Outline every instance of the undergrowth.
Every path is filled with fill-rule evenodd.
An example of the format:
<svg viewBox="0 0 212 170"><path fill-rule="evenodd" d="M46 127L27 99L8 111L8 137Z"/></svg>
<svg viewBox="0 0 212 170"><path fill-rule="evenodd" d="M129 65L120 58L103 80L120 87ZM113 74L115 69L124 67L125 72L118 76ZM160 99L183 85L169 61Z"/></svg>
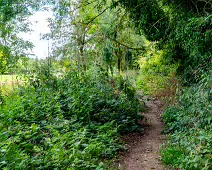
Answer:
<svg viewBox="0 0 212 170"><path fill-rule="evenodd" d="M111 78L106 76L100 71L96 70L96 74L80 72L73 69L62 78L57 78L49 72L42 70L30 78L30 83L20 86L7 97L3 96L5 102L0 104L0 169L68 169L72 170L107 169L107 166L104 161L113 158L119 151L125 149L119 141L120 134L135 131L141 131L138 121L144 118L136 114L142 110L140 103L135 94L135 90L121 78Z"/></svg>
<svg viewBox="0 0 212 170"><path fill-rule="evenodd" d="M174 105L169 107L164 113L163 118L166 124L166 128L165 132L170 134L170 138L167 144L162 150L162 159L165 164L173 166L175 168L179 168L187 170L208 170L212 168L212 107L211 103L212 99L211 82L211 78L210 73L202 79L202 80L198 85L194 85L191 87L185 88L179 93L178 103Z"/></svg>
<svg viewBox="0 0 212 170"><path fill-rule="evenodd" d="M140 73L137 79L137 84L139 89L140 89L146 94L153 96L161 96L165 95L166 97L165 91L173 92L175 88L177 81L175 74L176 74L176 71L179 66L179 64L175 63L171 63L166 59L164 58L165 52L161 50L162 51L158 51L154 48L150 49L152 50L148 50L140 60Z"/></svg>

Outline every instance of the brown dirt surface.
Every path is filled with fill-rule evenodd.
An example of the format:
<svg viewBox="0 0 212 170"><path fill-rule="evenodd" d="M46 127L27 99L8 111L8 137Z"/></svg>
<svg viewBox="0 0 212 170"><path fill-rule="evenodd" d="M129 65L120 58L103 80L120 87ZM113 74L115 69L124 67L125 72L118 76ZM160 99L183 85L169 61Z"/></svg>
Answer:
<svg viewBox="0 0 212 170"><path fill-rule="evenodd" d="M163 107L159 99L153 99L146 102L147 107L149 108L147 112L146 113L142 113L142 115L144 115L147 120L147 122L141 122L141 123L144 127L145 130L143 135L139 134L131 134L123 137L123 140L127 142L127 145L128 151L123 157L119 164L119 168L122 170L165 170L165 168L162 163L161 160L159 152L160 152L160 147L163 142L165 138L165 136L161 134L162 131L164 127L164 123L161 120L161 114L163 111Z"/></svg>

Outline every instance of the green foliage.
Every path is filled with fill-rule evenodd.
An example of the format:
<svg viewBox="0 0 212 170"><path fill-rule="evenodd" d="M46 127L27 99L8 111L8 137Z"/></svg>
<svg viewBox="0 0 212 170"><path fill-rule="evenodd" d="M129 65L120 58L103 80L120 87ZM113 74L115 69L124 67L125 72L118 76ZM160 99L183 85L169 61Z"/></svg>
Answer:
<svg viewBox="0 0 212 170"><path fill-rule="evenodd" d="M161 1L153 0L149 1L139 0L134 1L126 0L122 0L118 1L123 5L130 14L131 18L134 22L136 26L137 30L144 34L147 39L153 41L158 41L158 49L162 49L166 51L166 55L163 56L171 62L180 63L180 67L176 72L183 76L184 84L191 85L192 83L196 83L201 80L201 75L200 70L204 71L208 71L211 61L212 52L211 46L212 42L211 37L211 30L212 22L211 13L212 5L210 0L201 1L197 0L182 1L178 0L159 0Z"/></svg>
<svg viewBox="0 0 212 170"><path fill-rule="evenodd" d="M131 19L133 20L135 25L138 29L140 33L145 34L146 38L151 41L157 41L161 39L164 35L166 32L166 27L168 24L168 19L163 10L161 9L156 0L147 1L145 0L132 0L134 1L128 0L120 0L119 3L125 7L127 11L129 11ZM117 3L117 2L113 3L116 7Z"/></svg>
<svg viewBox="0 0 212 170"><path fill-rule="evenodd" d="M143 50L142 46L144 45L144 37L136 33L136 31L132 28L132 24L129 20L129 17L119 5L114 8L110 8L111 1L107 0L106 1L78 0L71 2L68 0L61 0L57 6L55 6L54 11L55 18L51 20L51 26L53 33L46 36L53 36L53 56L62 59L66 59L77 62L81 65L85 66L89 69L94 63L100 65L113 74L117 68L119 72L127 69L127 67L133 68L139 52Z"/></svg>
<svg viewBox="0 0 212 170"><path fill-rule="evenodd" d="M212 165L212 142L212 136L211 93L211 61L212 51L211 47L212 41L211 36L211 30L212 22L211 13L212 5L210 0L206 0L202 1L198 0L156 0L148 1L138 0L134 1L126 0L120 0L119 2L124 6L129 13L137 28L142 33L144 33L147 38L152 41L158 41L157 52L148 58L149 50L147 50L147 57L141 61L141 74L139 77L139 86L145 91L157 91L171 83L169 81L175 72L182 76L184 85L194 85L189 88L184 88L179 98L179 103L173 106L168 108L164 115L164 119L167 125L166 132L172 133L167 145L162 152L164 162L177 168L189 170L211 169ZM149 58L158 58L158 60L150 59ZM163 53L159 50L163 49ZM199 83L198 86L194 84Z"/></svg>
<svg viewBox="0 0 212 170"><path fill-rule="evenodd" d="M34 81L30 81L31 86L21 86L9 96L5 98L4 104L0 106L0 169L7 169L77 169L81 170L94 169L108 169L102 161L109 159L115 156L119 150L124 148L119 141L119 134L128 132L141 130L138 121L143 117L136 114L142 109L138 100L132 88L127 85L123 80L118 80L105 77L104 73L96 69L86 72L88 73L80 72L73 69L62 78L57 79L51 73L47 75L45 71L40 71L37 75L32 77Z"/></svg>
<svg viewBox="0 0 212 170"><path fill-rule="evenodd" d="M108 45L104 47L103 52L103 60L106 66L107 70L111 69L110 70L112 75L113 73L114 59L114 54L113 50L114 50L112 45L108 43Z"/></svg>
<svg viewBox="0 0 212 170"><path fill-rule="evenodd" d="M177 146L172 146L170 145L169 147L163 150L162 151L161 153L162 157L162 161L167 165L179 165L181 163L181 159L183 155L183 151Z"/></svg>
<svg viewBox="0 0 212 170"><path fill-rule="evenodd" d="M168 40L169 44L167 45L167 49L171 55L165 57L181 63L181 64L178 70L178 73L182 74L184 79L184 84L190 84L195 83L201 80L201 76L204 71L209 71L210 67L212 53L211 40L212 32L211 28L212 24L212 16L210 15L206 17L193 17L190 15L187 16L186 15L182 16L177 16L172 24L175 28L175 32L171 33ZM180 18L184 18L183 20Z"/></svg>
<svg viewBox="0 0 212 170"><path fill-rule="evenodd" d="M88 75L86 74L78 75L78 73L70 73L62 83L63 89L69 88L63 92L65 93L60 92L61 97L66 99L71 103L74 101L73 105L67 105L67 103L63 103L63 109L67 110L69 114L75 113L81 120L90 121L95 121L103 123L114 120L120 127L121 132L131 131L137 128L136 120L140 116L136 116L139 111L139 106L135 106L138 104L138 100L135 95L135 91L133 91L133 88L126 84L126 82L121 78L117 79L105 79L105 75L98 71L95 73L93 70L92 73ZM73 87L70 87L72 83ZM70 88L74 90L70 91ZM86 103L82 103L83 100ZM72 76L75 75L75 77Z"/></svg>
<svg viewBox="0 0 212 170"><path fill-rule="evenodd" d="M153 96L158 94L163 90L164 90L169 86L171 85L172 81L172 80L175 76L177 68L178 68L178 64L171 64L168 60L163 58L164 52L162 51L155 51L153 48L152 50L148 50L145 54L140 60L140 73L137 79L137 84L140 89L145 93L153 95Z"/></svg>
<svg viewBox="0 0 212 170"><path fill-rule="evenodd" d="M48 3L44 0L40 1L26 0L0 0L0 74L2 74L6 72L12 72L11 68L14 68L18 61L18 59L28 54L27 50L32 49L33 46L32 43L21 38L20 37L20 33L30 31L29 27L30 25L28 22L27 17L31 15L34 10L35 10L42 5L46 5L44 4Z"/></svg>
<svg viewBox="0 0 212 170"><path fill-rule="evenodd" d="M171 106L167 109L163 117L166 123L166 132L172 133L170 140L162 151L163 160L166 164L171 165L177 168L180 168L188 170L207 170L211 169L212 165L212 127L212 117L211 92L210 85L211 81L211 77L207 76L199 85L195 87L185 88L180 94L179 98L179 102L177 105Z"/></svg>
<svg viewBox="0 0 212 170"><path fill-rule="evenodd" d="M208 13L211 13L212 8L212 4L210 0L163 0L161 1L165 4L174 5L172 4L180 6L184 10L188 12L189 11L191 11L196 14L200 15L204 15Z"/></svg>

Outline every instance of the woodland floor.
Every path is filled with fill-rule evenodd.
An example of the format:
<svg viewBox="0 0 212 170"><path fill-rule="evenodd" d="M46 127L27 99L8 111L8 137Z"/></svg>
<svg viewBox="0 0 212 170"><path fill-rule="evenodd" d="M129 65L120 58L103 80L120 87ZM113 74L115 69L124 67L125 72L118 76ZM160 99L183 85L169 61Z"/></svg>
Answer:
<svg viewBox="0 0 212 170"><path fill-rule="evenodd" d="M153 99L146 102L147 108L148 106L148 111L145 113L141 113L147 118L147 122L142 122L142 126L143 125L145 130L143 135L135 134L131 134L124 137L123 136L123 140L127 142L127 148L129 149L128 151L123 157L119 164L119 168L122 170L165 170L165 168L160 160L160 147L164 140L165 140L165 136L161 134L162 131L164 127L164 123L161 120L161 114L163 111L163 107L159 99Z"/></svg>

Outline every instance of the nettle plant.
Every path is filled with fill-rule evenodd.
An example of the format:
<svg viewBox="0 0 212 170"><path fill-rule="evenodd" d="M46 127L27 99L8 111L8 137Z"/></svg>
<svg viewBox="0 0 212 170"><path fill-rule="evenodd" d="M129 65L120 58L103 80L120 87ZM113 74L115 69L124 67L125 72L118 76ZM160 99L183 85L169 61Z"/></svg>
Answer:
<svg viewBox="0 0 212 170"><path fill-rule="evenodd" d="M26 85L18 87L13 93L6 98L4 103L0 107L0 168L3 169L52 169L56 168L69 169L107 169L106 160L112 158L121 150L125 149L121 144L119 140L119 135L123 133L142 130L138 123L143 117L136 114L142 110L139 100L133 92L133 88L125 83L120 84L118 80L114 79L112 84L109 77L105 77L100 71L96 70L97 74L91 74L91 72L81 72L73 69L62 78L53 77L55 75L39 77L34 76L33 81L30 81L31 85Z"/></svg>

